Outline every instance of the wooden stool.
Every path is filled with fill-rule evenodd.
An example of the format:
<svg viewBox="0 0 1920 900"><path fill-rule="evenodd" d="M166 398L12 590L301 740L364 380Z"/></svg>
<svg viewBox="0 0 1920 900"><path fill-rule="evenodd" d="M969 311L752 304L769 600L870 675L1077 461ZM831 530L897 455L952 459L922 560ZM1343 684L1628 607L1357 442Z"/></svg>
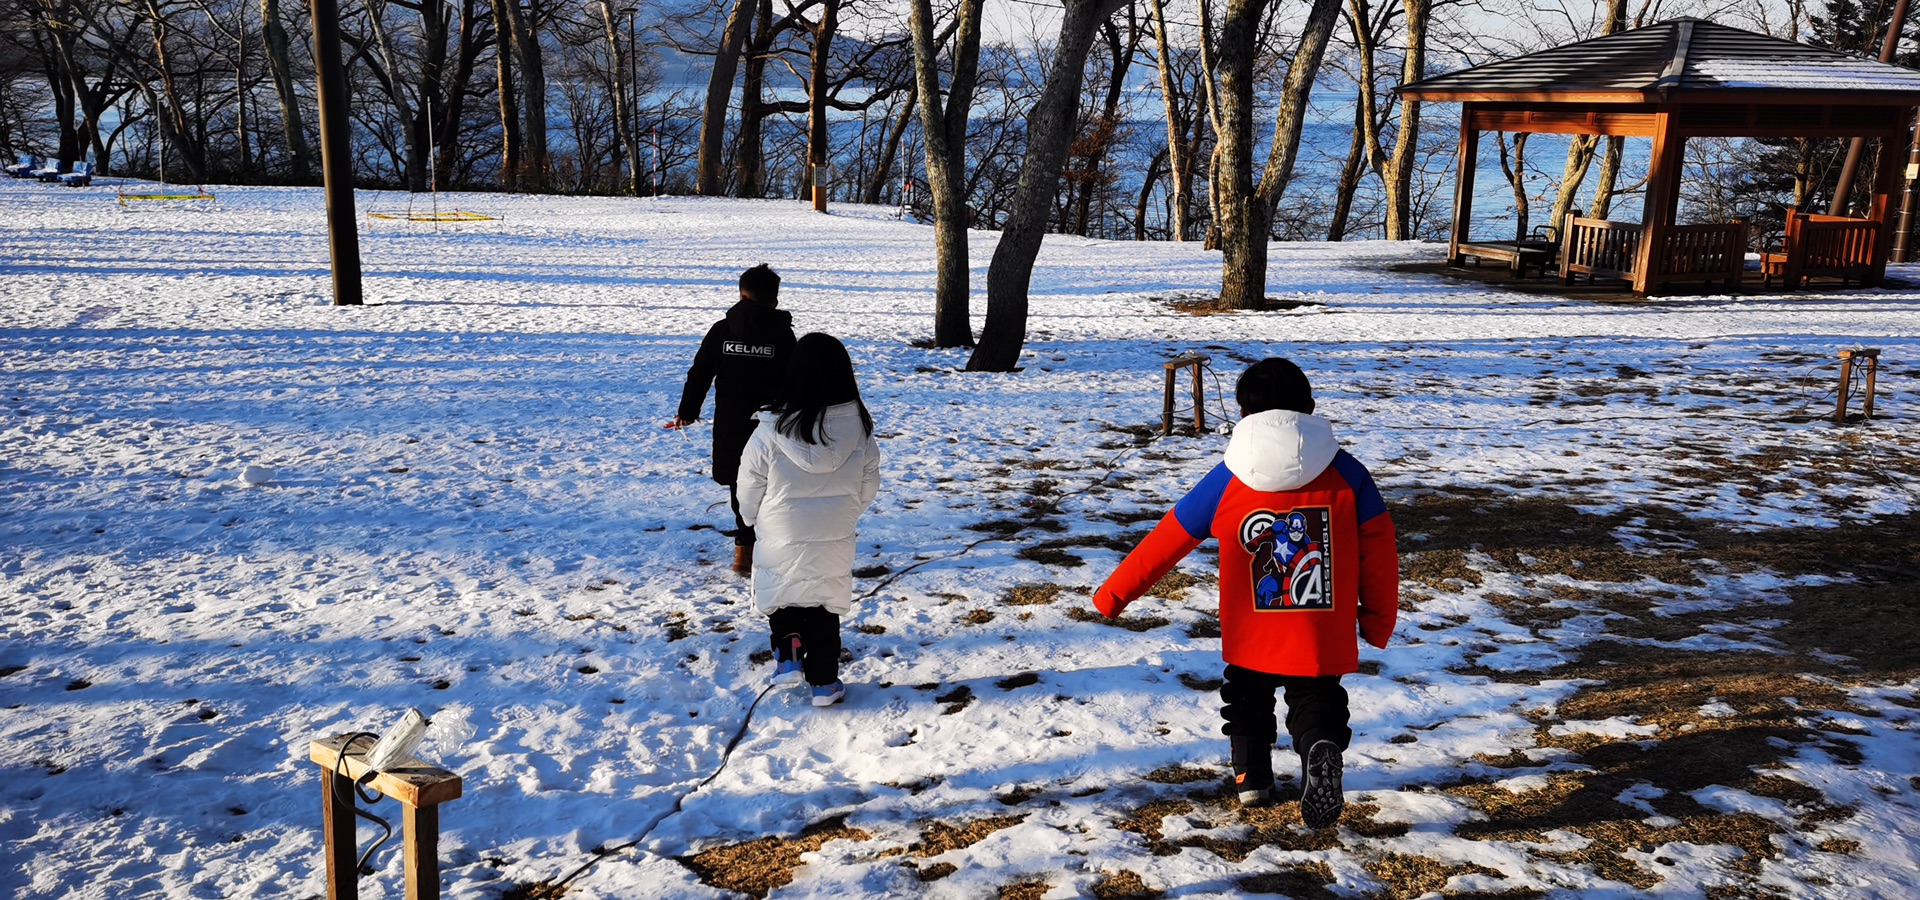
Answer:
<svg viewBox="0 0 1920 900"><path fill-rule="evenodd" d="M1863 391L1863 419L1872 419L1873 403L1877 371L1877 359L1880 352L1878 348L1840 350L1841 370L1835 421L1842 424L1846 421L1854 366L1857 359L1865 370L1865 383Z"/></svg>
<svg viewBox="0 0 1920 900"><path fill-rule="evenodd" d="M1182 368L1192 367L1192 392L1195 420L1195 434L1205 432L1202 372L1203 367L1209 360L1208 356L1201 354L1186 354L1165 363L1165 379L1162 435L1166 436L1172 433L1175 404L1175 373Z"/></svg>
<svg viewBox="0 0 1920 900"><path fill-rule="evenodd" d="M458 775L415 758L408 758L404 764L375 775L368 786L402 804L405 900L439 900L440 882L437 852L439 829L438 805L462 796L462 780ZM362 740L362 748L341 753L357 735L338 735L310 743L310 759L320 767L323 787L323 817L328 895L331 900L358 900L357 850L354 784L369 771L364 755L373 748L373 740Z"/></svg>

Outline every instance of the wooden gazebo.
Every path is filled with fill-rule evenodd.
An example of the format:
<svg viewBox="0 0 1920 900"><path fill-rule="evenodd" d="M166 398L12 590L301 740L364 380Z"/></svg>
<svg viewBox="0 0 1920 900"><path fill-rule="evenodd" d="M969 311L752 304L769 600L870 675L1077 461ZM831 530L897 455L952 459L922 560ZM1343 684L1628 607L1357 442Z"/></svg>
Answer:
<svg viewBox="0 0 1920 900"><path fill-rule="evenodd" d="M1747 246L1745 222L1678 225L1675 221L1685 142L1688 137L1871 138L1882 142L1867 218L1790 215L1784 252L1763 257L1763 266L1792 285L1810 274L1838 274L1872 284L1882 279L1892 239L1891 200L1901 187L1907 138L1920 102L1920 72L1696 19L1682 18L1430 78L1399 88L1407 100L1463 103L1454 212L1448 260L1457 266L1465 256L1499 255L1503 249L1477 245L1468 238L1479 137L1485 131L1643 137L1653 140L1642 222L1615 222L1567 216L1558 239L1560 273L1569 279L1580 273L1623 278L1639 293L1652 293L1677 282L1739 283ZM1525 242L1506 242L1509 252L1528 252Z"/></svg>

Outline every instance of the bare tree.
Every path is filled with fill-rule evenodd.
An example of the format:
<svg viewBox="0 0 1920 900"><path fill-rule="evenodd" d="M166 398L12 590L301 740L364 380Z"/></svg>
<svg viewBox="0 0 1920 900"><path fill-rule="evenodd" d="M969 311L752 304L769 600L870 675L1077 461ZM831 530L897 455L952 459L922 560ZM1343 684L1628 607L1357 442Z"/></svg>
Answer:
<svg viewBox="0 0 1920 900"><path fill-rule="evenodd" d="M929 0L913 0L910 24L915 54L915 75L925 147L927 179L934 219L936 263L935 296L935 345L939 347L973 346L971 327L966 164L967 137L980 56L982 0L960 0L953 23L938 40L934 33L934 14ZM949 41L952 71L947 92L940 89L939 56Z"/></svg>
<svg viewBox="0 0 1920 900"><path fill-rule="evenodd" d="M988 275L988 310L980 341L968 361L968 371L1013 371L1025 339L1031 275L1044 235L1048 214L1059 186L1061 168L1070 141L1088 55L1098 26L1121 5L1124 0L1064 0L1065 13L1041 96L1028 117L1028 147Z"/></svg>
<svg viewBox="0 0 1920 900"><path fill-rule="evenodd" d="M1291 178L1314 77L1338 17L1341 0L1314 0L1285 76L1273 143L1257 187L1253 180L1253 74L1261 21L1266 12L1266 0L1230 0L1221 30L1218 62L1220 133L1215 182L1223 257L1222 302L1234 309L1261 309L1265 303L1267 250L1273 213Z"/></svg>
<svg viewBox="0 0 1920 900"><path fill-rule="evenodd" d="M697 192L703 195L719 195L724 193L723 156L728 109L741 53L751 35L755 18L761 13L762 0L736 0L721 37L709 76L699 142L699 160L697 166Z"/></svg>
<svg viewBox="0 0 1920 900"><path fill-rule="evenodd" d="M288 176L295 181L303 184L312 180L312 153L307 140L304 112L294 86L294 67L290 51L290 41L284 23L279 0L260 0L264 51L279 108L282 139L288 154Z"/></svg>

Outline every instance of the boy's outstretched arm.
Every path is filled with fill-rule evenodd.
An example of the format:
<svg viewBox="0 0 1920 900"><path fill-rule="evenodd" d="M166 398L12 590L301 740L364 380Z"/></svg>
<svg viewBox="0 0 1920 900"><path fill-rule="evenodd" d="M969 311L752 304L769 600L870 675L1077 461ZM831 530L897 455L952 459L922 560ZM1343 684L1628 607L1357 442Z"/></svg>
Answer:
<svg viewBox="0 0 1920 900"><path fill-rule="evenodd" d="M1100 612L1110 617L1118 617L1127 605L1141 596L1176 566L1178 562L1207 538L1224 489L1233 476L1222 463L1211 472L1171 510L1094 593L1093 603Z"/></svg>
<svg viewBox="0 0 1920 900"><path fill-rule="evenodd" d="M716 376L717 360L720 354L719 345L725 322L714 325L703 339L688 372L675 419L666 427L680 427L698 420L708 392Z"/></svg>
<svg viewBox="0 0 1920 900"><path fill-rule="evenodd" d="M1120 565L1094 593L1093 602L1097 610L1108 617L1119 617L1127 605L1141 596L1175 567L1177 563L1201 543L1204 537L1195 537L1188 533L1174 512L1169 512L1146 538L1124 559Z"/></svg>

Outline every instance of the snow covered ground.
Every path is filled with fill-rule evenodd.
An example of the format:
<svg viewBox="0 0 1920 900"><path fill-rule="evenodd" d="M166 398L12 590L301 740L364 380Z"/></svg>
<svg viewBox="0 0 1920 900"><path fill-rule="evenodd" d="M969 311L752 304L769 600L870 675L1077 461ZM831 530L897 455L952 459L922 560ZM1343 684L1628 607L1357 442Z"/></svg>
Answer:
<svg viewBox="0 0 1920 900"><path fill-rule="evenodd" d="M1055 896L1676 896L1907 897L1920 880L1920 700L1913 635L1920 470L1920 289L1677 298L1628 307L1508 291L1394 267L1438 258L1432 244L1276 244L1273 293L1314 304L1276 313L1192 316L1169 305L1217 289L1219 257L1194 246L1050 237L1037 269L1024 372L969 375L963 352L916 348L931 332L931 230L858 206L819 216L790 201L442 196L500 220L440 227L367 219L361 235L368 306L332 307L319 190L217 187L217 202L115 205L112 185L76 190L9 180L0 186L0 891L23 898L322 896L315 738L384 727L410 706L434 720L422 755L462 775L466 793L441 811L449 897L814 895ZM1209 422L1247 361L1284 354L1303 365L1350 452L1371 465L1400 523L1407 586L1397 641L1349 680L1357 737L1347 756L1348 814L1337 831L1304 831L1293 804L1244 814L1223 799L1210 555L1114 626L1093 617L1084 593L1218 455L1224 435L1157 437L1162 361L1191 350L1210 354ZM882 494L862 524L861 601L846 622L848 703L817 711L792 687L766 692L765 628L728 565L726 492L706 478L707 427L664 433L697 338L731 301L738 271L761 261L780 271L797 330L834 332L851 346L886 455ZM1830 424L1839 349L1881 347L1875 422ZM400 897L400 853L387 849L362 896ZM405 196L366 192L360 210L405 208ZM977 285L995 236L975 235Z"/></svg>

